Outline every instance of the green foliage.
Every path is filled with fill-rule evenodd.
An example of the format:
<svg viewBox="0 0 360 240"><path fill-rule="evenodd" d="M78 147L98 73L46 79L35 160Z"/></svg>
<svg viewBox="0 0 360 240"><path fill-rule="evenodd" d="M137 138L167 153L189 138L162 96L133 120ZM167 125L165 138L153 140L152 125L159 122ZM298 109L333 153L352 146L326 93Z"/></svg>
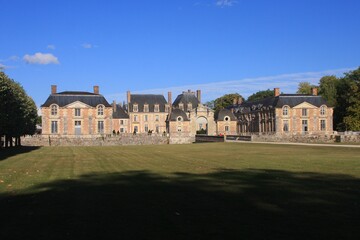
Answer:
<svg viewBox="0 0 360 240"><path fill-rule="evenodd" d="M298 86L298 88L297 93L300 94L312 94L311 89L316 87L318 86L313 85L309 82L300 82Z"/></svg>
<svg viewBox="0 0 360 240"><path fill-rule="evenodd" d="M214 108L215 112L217 112L222 109L230 106L233 105L234 99L238 99L241 98L243 102L244 98L239 94L237 93L233 93L231 94L226 94L221 97L215 99L214 104Z"/></svg>
<svg viewBox="0 0 360 240"><path fill-rule="evenodd" d="M264 99L262 98L273 97L274 95L274 91L269 89L267 90L259 91L253 94L248 97L247 101L254 101Z"/></svg>
<svg viewBox="0 0 360 240"><path fill-rule="evenodd" d="M337 91L337 87L339 83L339 79L335 76L334 75L330 76L325 76L320 79L319 84L319 95L320 95L327 101L330 106L336 106Z"/></svg>
<svg viewBox="0 0 360 240"><path fill-rule="evenodd" d="M347 90L348 91L347 96L348 96L346 108L346 113L344 118L344 122L346 129L346 130L359 131L360 131L360 66L358 69L345 73L345 77L342 79L346 82L348 82L346 91Z"/></svg>
<svg viewBox="0 0 360 240"><path fill-rule="evenodd" d="M20 84L11 79L4 73L0 71L0 136L5 135L10 138L15 137L19 137L26 134L34 134L36 128L37 114L37 110L36 106L34 102L26 93Z"/></svg>

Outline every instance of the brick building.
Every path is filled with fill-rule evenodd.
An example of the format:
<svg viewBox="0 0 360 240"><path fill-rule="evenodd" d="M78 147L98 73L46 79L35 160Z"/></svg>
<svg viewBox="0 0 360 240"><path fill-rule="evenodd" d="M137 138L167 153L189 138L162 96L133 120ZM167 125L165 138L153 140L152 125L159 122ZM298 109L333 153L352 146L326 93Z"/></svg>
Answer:
<svg viewBox="0 0 360 240"><path fill-rule="evenodd" d="M94 93L87 92L71 91L57 92L57 86L53 85L51 87L51 94L41 107L42 117L42 135L81 136L100 134L110 134L112 130L112 121L111 117L112 113L112 107L100 93L99 95L99 87L94 85Z"/></svg>
<svg viewBox="0 0 360 240"><path fill-rule="evenodd" d="M332 133L333 129L333 108L327 104L325 100L320 96L317 95L317 89L314 88L311 95L299 94L280 94L280 88L274 88L274 97L271 97L256 101L250 102L246 102L235 105L231 108L237 119L237 132L241 134L250 134L254 133L263 134L326 134Z"/></svg>
<svg viewBox="0 0 360 240"><path fill-rule="evenodd" d="M232 107L220 110L216 115L214 111L201 103L201 91L197 89L196 93L189 90L177 96L172 104L172 93L168 92L168 99L158 94L132 94L128 90L126 104L117 104L114 100L111 106L99 92L99 87L95 85L93 93L72 91L58 92L54 84L51 88L51 94L41 107L42 115L42 135L47 136L97 136L115 134L146 134L150 132L154 134L168 134L172 137L193 136L197 133L212 135L258 134L327 134L332 132L332 124L333 108L327 104L323 98L317 95L317 89L313 89L313 95L291 94L281 94L278 88L273 89L275 96L257 101L249 102L235 101Z"/></svg>

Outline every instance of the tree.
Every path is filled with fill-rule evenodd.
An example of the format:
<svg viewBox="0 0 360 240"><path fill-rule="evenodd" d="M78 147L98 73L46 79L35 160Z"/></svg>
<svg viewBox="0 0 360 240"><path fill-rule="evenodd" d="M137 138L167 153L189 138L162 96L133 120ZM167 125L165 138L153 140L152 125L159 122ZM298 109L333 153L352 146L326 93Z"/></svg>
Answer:
<svg viewBox="0 0 360 240"><path fill-rule="evenodd" d="M222 109L230 106L233 105L234 101L234 99L238 100L240 98L242 102L244 99L240 94L236 93L231 93L233 94L226 94L221 97L217 98L214 102L214 109L216 113Z"/></svg>
<svg viewBox="0 0 360 240"><path fill-rule="evenodd" d="M359 131L360 129L360 66L358 69L345 73L345 78L344 76L343 81L347 83L346 88L347 86L346 91L348 91L346 105L341 107L346 107L346 112L343 121L346 128L346 130Z"/></svg>
<svg viewBox="0 0 360 240"><path fill-rule="evenodd" d="M329 105L335 107L336 105L337 92L337 88L339 84L339 80L340 81L336 76L332 75L333 76L325 76L320 79L319 84L319 95L320 95L327 101Z"/></svg>
<svg viewBox="0 0 360 240"><path fill-rule="evenodd" d="M5 146L13 146L13 138L15 138L15 146L20 145L20 136L27 134L34 134L36 127L37 111L36 106L34 102L26 93L20 84L17 83L2 72L0 72L0 136L5 136Z"/></svg>
<svg viewBox="0 0 360 240"><path fill-rule="evenodd" d="M264 99L262 98L273 97L274 95L274 91L269 89L267 90L259 91L253 94L248 97L247 101L254 101Z"/></svg>
<svg viewBox="0 0 360 240"><path fill-rule="evenodd" d="M311 89L314 88L318 87L314 85L313 85L309 82L300 82L298 86L297 94L298 93L299 94L312 94L312 93Z"/></svg>

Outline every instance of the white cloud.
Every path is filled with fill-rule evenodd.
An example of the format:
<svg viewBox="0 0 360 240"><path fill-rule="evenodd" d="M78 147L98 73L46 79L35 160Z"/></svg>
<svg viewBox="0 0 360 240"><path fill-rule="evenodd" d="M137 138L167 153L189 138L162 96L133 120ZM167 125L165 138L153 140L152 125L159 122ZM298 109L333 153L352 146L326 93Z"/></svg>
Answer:
<svg viewBox="0 0 360 240"><path fill-rule="evenodd" d="M142 90L140 91L133 90L133 93L144 94L144 93L151 94L162 94L166 97L170 90L173 94L173 98L185 91L189 89L193 91L200 89L202 92L202 102L213 100L225 94L237 92L245 98L258 91L276 88L280 88L280 91L286 93L296 93L299 82L307 81L311 83L317 85L321 77L328 75L333 75L340 76L344 73L355 69L355 68L349 68L337 69L322 71L285 74L253 78L245 78L240 80L224 81L201 84L196 84L172 87ZM126 99L124 94L112 94L107 96L108 98L117 100L122 99Z"/></svg>
<svg viewBox="0 0 360 240"><path fill-rule="evenodd" d="M0 63L0 70L6 69L7 67L7 66Z"/></svg>
<svg viewBox="0 0 360 240"><path fill-rule="evenodd" d="M83 43L82 46L84 48L89 49L94 47L92 44L88 43Z"/></svg>
<svg viewBox="0 0 360 240"><path fill-rule="evenodd" d="M234 0L217 0L216 3L217 6L222 7L229 7L233 6L238 2Z"/></svg>
<svg viewBox="0 0 360 240"><path fill-rule="evenodd" d="M30 55L26 54L23 58L24 61L29 64L40 64L44 65L49 64L59 64L58 58L53 55L54 54L46 53L35 53L34 55Z"/></svg>
<svg viewBox="0 0 360 240"><path fill-rule="evenodd" d="M55 45L49 44L51 45L47 45L47 49L55 50Z"/></svg>

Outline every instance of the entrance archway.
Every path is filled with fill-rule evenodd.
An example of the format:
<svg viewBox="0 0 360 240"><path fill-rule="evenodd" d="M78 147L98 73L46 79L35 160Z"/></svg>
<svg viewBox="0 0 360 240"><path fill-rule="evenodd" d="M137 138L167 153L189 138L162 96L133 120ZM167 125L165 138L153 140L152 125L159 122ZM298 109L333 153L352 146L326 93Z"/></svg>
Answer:
<svg viewBox="0 0 360 240"><path fill-rule="evenodd" d="M207 135L208 131L208 120L204 117L200 117L196 119L196 130L199 131L204 131Z"/></svg>

